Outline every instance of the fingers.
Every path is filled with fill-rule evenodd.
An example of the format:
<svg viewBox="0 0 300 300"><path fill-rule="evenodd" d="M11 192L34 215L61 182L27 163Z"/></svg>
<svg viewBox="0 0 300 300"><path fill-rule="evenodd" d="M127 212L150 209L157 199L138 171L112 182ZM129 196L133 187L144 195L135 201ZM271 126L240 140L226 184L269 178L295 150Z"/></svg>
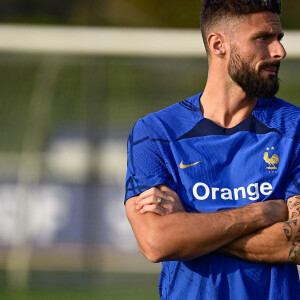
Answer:
<svg viewBox="0 0 300 300"><path fill-rule="evenodd" d="M157 199L159 198L163 198L162 199L169 197L166 194L159 189L155 187L154 187L150 189L145 191L146 192L141 193L137 199L136 202L138 204L145 199L152 198L153 198L154 202L152 203L157 203Z"/></svg>
<svg viewBox="0 0 300 300"><path fill-rule="evenodd" d="M177 201L174 199L178 198L178 197L177 193L168 187L164 185L159 185L156 187L151 188L140 194L136 201L137 205L138 204L145 199L151 197L155 197L157 198L153 198L153 203L157 203L157 201L159 198L168 200L172 202Z"/></svg>
<svg viewBox="0 0 300 300"><path fill-rule="evenodd" d="M163 201L163 198L155 195L150 195L150 196L142 198L140 201L137 200L136 210L137 208L138 210L145 206L150 205L159 205L158 200L161 199L160 204L161 205Z"/></svg>
<svg viewBox="0 0 300 300"><path fill-rule="evenodd" d="M137 200L136 199L137 206L136 204L136 209L139 210L148 205L156 205L165 208L170 208L175 201L174 197L172 197L172 196L162 192L158 189L154 188L141 194Z"/></svg>
<svg viewBox="0 0 300 300"><path fill-rule="evenodd" d="M144 206L140 209L140 213L144 214L144 213L148 212L152 212L157 214L163 216L166 214L164 208L158 205L154 204L150 205L146 205Z"/></svg>
<svg viewBox="0 0 300 300"><path fill-rule="evenodd" d="M136 201L136 209L141 211L141 213L152 212L156 213L160 215L165 215L174 213L179 212L185 212L181 202L176 192L166 186L162 185L158 185L157 187L154 187L140 194Z"/></svg>
<svg viewBox="0 0 300 300"><path fill-rule="evenodd" d="M168 210L172 206L168 203L170 203L169 196L163 192L158 188L154 187L140 194L136 201L137 205L136 204L136 209L140 211L141 213L152 212L157 214L163 216L169 213Z"/></svg>

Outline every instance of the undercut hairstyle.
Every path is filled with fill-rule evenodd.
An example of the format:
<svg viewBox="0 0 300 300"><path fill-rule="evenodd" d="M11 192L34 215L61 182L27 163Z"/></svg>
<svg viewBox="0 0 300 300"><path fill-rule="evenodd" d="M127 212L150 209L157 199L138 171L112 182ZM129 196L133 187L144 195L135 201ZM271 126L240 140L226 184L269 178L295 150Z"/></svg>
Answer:
<svg viewBox="0 0 300 300"><path fill-rule="evenodd" d="M203 0L202 9L200 19L200 25L203 39L207 54L209 52L209 48L207 42L207 38L214 26L221 23L226 24L226 22L238 17L249 14L258 12L269 11L281 15L281 0Z"/></svg>

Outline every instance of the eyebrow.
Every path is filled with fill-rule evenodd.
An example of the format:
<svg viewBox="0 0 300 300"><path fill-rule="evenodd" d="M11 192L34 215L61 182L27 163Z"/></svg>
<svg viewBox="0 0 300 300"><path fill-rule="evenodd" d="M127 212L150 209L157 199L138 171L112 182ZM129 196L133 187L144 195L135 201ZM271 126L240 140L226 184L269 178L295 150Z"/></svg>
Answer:
<svg viewBox="0 0 300 300"><path fill-rule="evenodd" d="M254 37L265 36L269 37L278 36L278 40L280 41L284 37L284 33L282 32L281 32L277 35L276 33L272 33L268 31L258 31L260 32L256 32L254 35Z"/></svg>

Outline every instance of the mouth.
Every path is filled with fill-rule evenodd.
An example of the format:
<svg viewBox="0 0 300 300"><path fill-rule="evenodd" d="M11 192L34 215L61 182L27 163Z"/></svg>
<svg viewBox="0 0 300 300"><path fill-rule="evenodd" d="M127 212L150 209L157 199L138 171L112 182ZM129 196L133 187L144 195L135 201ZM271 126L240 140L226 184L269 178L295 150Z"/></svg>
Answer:
<svg viewBox="0 0 300 300"><path fill-rule="evenodd" d="M272 75L276 76L278 72L278 68L276 67L265 67L261 69L263 70L271 75Z"/></svg>
<svg viewBox="0 0 300 300"><path fill-rule="evenodd" d="M276 62L277 63L271 63L273 64L268 63L268 64L266 63L262 65L260 69L269 74L270 75L277 76L278 74L279 69L280 67L280 63Z"/></svg>

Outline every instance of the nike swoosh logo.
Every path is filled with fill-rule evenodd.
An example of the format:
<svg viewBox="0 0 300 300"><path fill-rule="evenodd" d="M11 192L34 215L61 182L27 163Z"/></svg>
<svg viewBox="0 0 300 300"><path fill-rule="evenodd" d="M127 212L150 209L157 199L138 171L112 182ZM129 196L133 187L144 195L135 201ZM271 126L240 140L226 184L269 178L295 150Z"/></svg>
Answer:
<svg viewBox="0 0 300 300"><path fill-rule="evenodd" d="M192 164L186 165L183 164L183 161L182 161L179 166L181 170L182 169L185 169L196 165L202 162L204 161L199 161Z"/></svg>

